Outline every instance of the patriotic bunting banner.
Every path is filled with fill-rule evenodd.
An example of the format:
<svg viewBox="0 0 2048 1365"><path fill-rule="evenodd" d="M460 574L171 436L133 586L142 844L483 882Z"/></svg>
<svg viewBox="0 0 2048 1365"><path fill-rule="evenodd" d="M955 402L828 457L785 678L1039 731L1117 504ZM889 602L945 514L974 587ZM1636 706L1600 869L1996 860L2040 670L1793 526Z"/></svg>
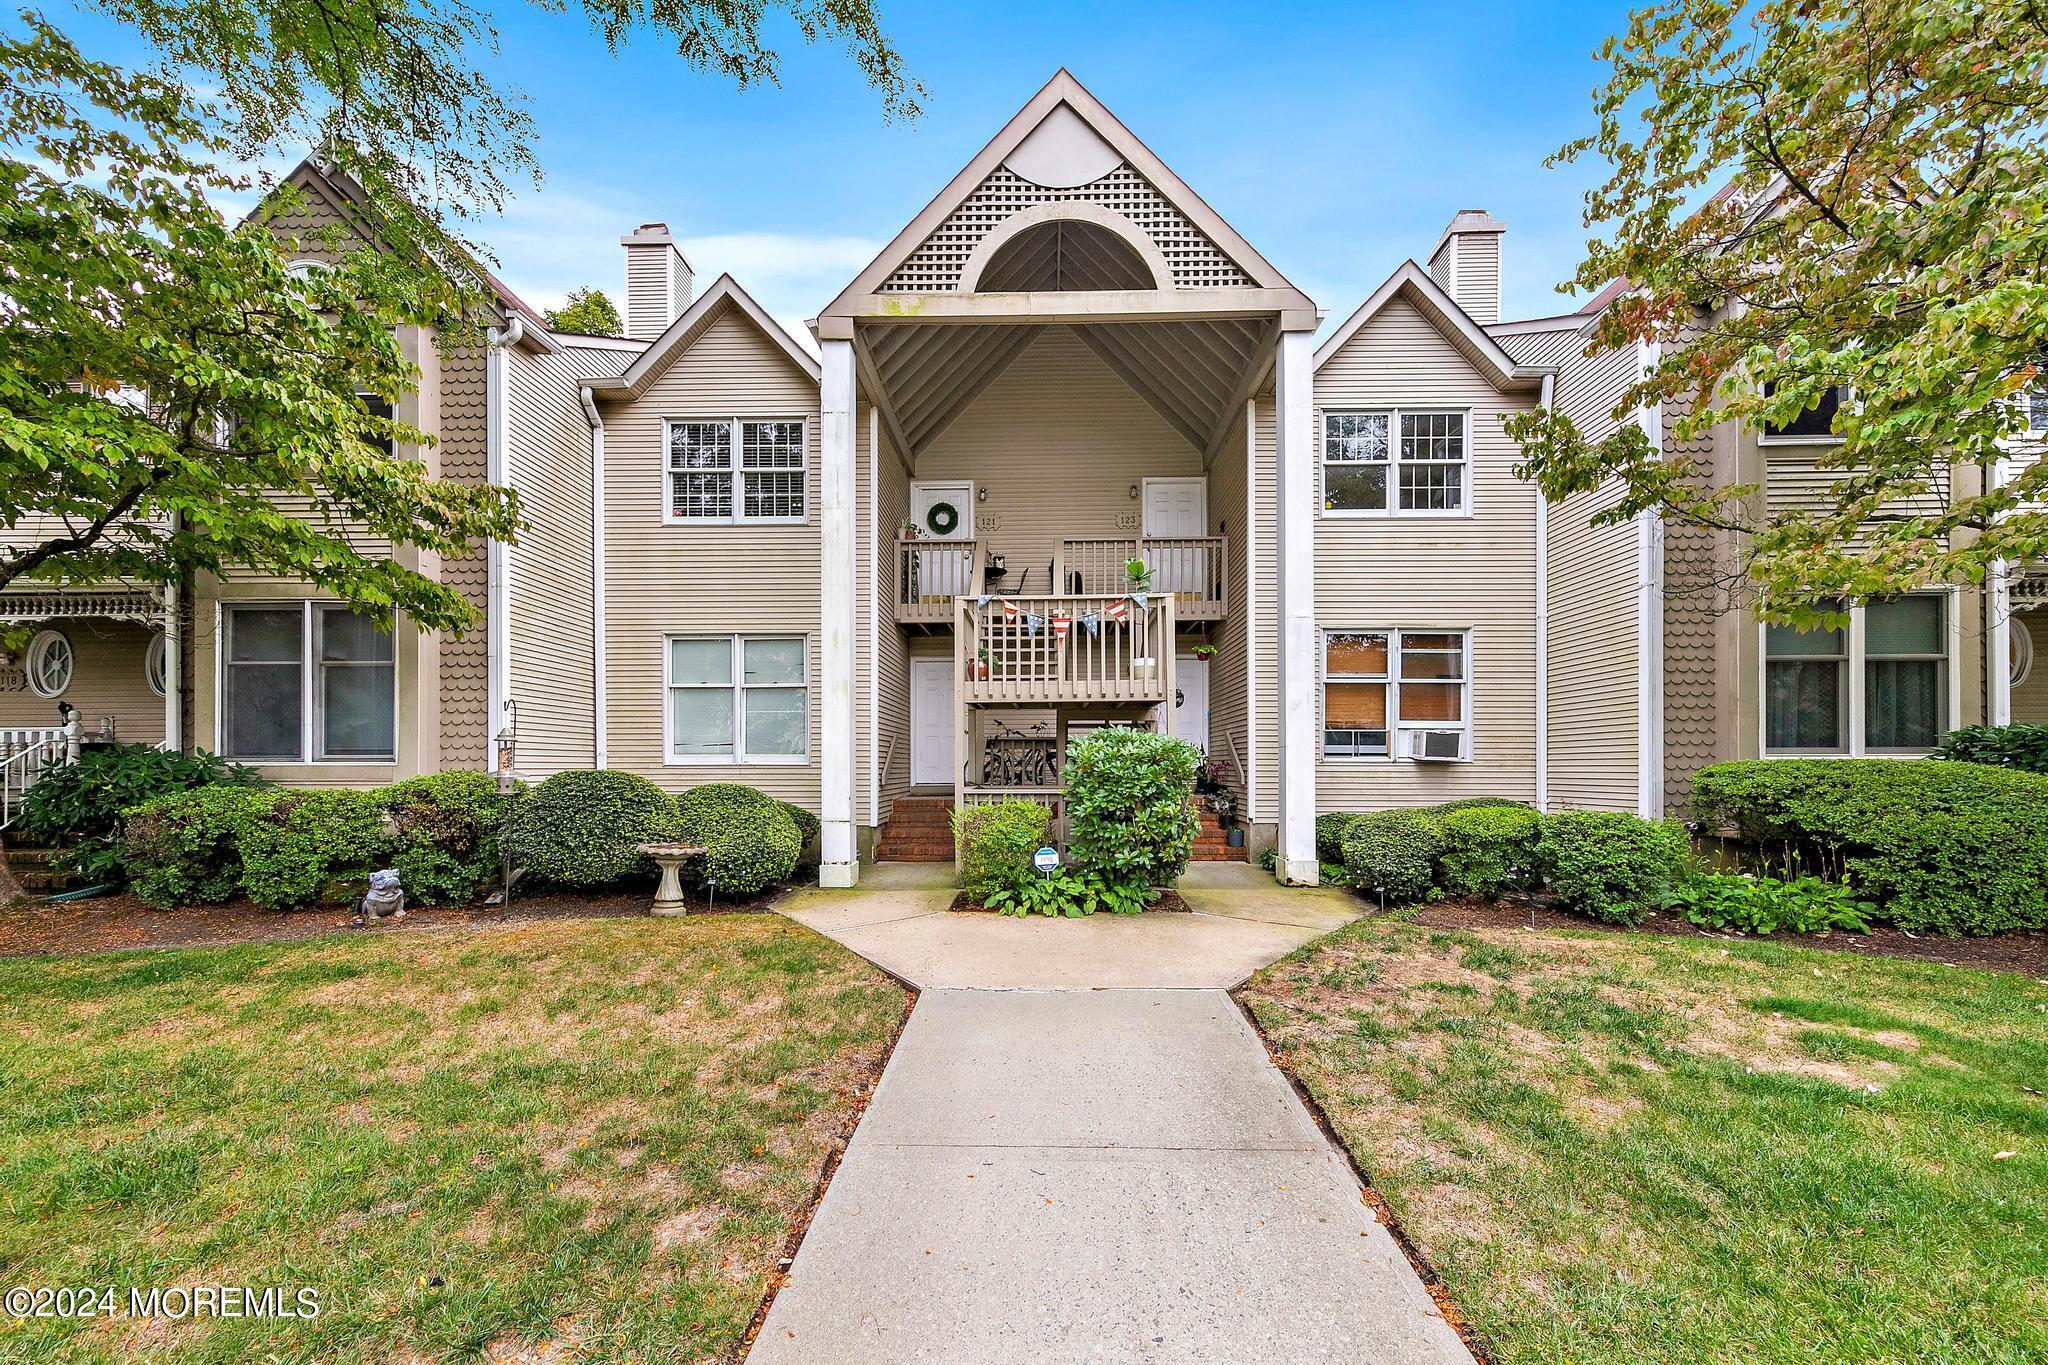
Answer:
<svg viewBox="0 0 2048 1365"><path fill-rule="evenodd" d="M1117 599L1109 604L1105 611L1112 622L1121 623L1126 620L1128 612L1128 603L1123 599Z"/></svg>
<svg viewBox="0 0 2048 1365"><path fill-rule="evenodd" d="M1062 614L1055 614L1051 619L1054 638L1057 643L1064 643L1068 635L1071 624L1070 618Z"/></svg>

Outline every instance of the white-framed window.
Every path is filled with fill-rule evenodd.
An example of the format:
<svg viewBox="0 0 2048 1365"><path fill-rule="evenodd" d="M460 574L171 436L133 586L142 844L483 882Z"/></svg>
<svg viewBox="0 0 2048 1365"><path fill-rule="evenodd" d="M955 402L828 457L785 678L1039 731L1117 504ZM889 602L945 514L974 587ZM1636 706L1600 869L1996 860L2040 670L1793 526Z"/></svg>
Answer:
<svg viewBox="0 0 2048 1365"><path fill-rule="evenodd" d="M1470 509L1470 419L1467 410L1397 409L1324 412L1321 469L1322 509L1326 515L1466 514Z"/></svg>
<svg viewBox="0 0 2048 1365"><path fill-rule="evenodd" d="M1915 593L1846 608L1846 625L1799 630L1781 625L1764 625L1763 750L1767 755L1923 754L1936 747L1942 733L1957 725L1953 603L1949 593Z"/></svg>
<svg viewBox="0 0 2048 1365"><path fill-rule="evenodd" d="M166 695L168 680L167 657L168 642L165 633L157 632L152 635L145 652L144 665L145 679L152 692L160 698Z"/></svg>
<svg viewBox="0 0 2048 1365"><path fill-rule="evenodd" d="M800 522L806 520L807 434L804 419L675 420L666 423L666 482L664 520L671 523Z"/></svg>
<svg viewBox="0 0 2048 1365"><path fill-rule="evenodd" d="M388 422L394 419L395 410L391 402L374 393L358 392L357 397L370 416ZM389 456L394 455L396 450L396 437L388 434L383 438L370 442Z"/></svg>
<svg viewBox="0 0 2048 1365"><path fill-rule="evenodd" d="M1765 444L1838 444L1843 438L1833 432L1833 422L1842 404L1842 392L1839 386L1831 386L1823 392L1816 405L1807 409L1784 426L1766 423L1759 440ZM1768 398L1775 390L1776 383L1766 383L1763 390Z"/></svg>
<svg viewBox="0 0 2048 1365"><path fill-rule="evenodd" d="M1322 655L1323 754L1335 757L1408 757L1406 735L1420 731L1456 731L1464 736L1459 751L1469 757L1471 722L1470 633L1464 630L1369 629L1324 631Z"/></svg>
<svg viewBox="0 0 2048 1365"><path fill-rule="evenodd" d="M2048 385L2036 385L2025 392L2026 413L2026 430L2033 435L2048 433Z"/></svg>
<svg viewBox="0 0 2048 1365"><path fill-rule="evenodd" d="M24 654L24 670L28 686L39 697L54 699L61 697L72 683L75 671L75 654L70 639L59 630L45 629L33 636Z"/></svg>
<svg viewBox="0 0 2048 1365"><path fill-rule="evenodd" d="M807 639L802 636L741 635L689 636L665 637L665 761L671 764L780 764L805 762L808 756Z"/></svg>
<svg viewBox="0 0 2048 1365"><path fill-rule="evenodd" d="M220 750L228 759L274 763L329 762L386 763L395 760L396 712L394 635L339 604L309 600L289 603L232 604L222 607Z"/></svg>

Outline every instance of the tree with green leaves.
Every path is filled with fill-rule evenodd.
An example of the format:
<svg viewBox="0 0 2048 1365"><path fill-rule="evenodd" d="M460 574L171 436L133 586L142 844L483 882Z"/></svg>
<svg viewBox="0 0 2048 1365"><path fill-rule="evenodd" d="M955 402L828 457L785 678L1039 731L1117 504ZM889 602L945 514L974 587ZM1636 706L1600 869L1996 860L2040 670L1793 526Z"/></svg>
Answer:
<svg viewBox="0 0 2048 1365"><path fill-rule="evenodd" d="M544 311L544 317L550 329L558 333L605 337L622 336L622 321L616 306L602 290L591 288L579 288L569 291L562 308Z"/></svg>
<svg viewBox="0 0 2048 1365"><path fill-rule="evenodd" d="M453 0L87 0L155 46L161 63L146 71L95 58L33 10L0 24L0 525L14 532L0 552L0 588L91 583L117 577L157 584L230 567L309 581L383 621L402 613L423 627L460 631L476 612L456 591L361 543L368 538L451 557L518 531L518 504L508 491L445 483L412 453L429 438L389 415L417 385L422 337L444 347L477 344L493 316L494 291L464 225L503 208L512 180L536 174L530 117L488 74L495 37L483 12ZM805 40L843 42L895 115L915 116L920 92L881 32L870 0L785 0L735 7L713 0L582 0L590 24L614 48L639 32L672 38L685 65L749 84L775 81L780 66L759 31L770 9L792 18ZM312 147L331 176L351 186L356 231L290 232L306 205L297 187L240 167L294 162ZM255 196L262 207L237 225L222 214L228 199ZM329 268L293 271L304 258L331 261Z"/></svg>
<svg viewBox="0 0 2048 1365"><path fill-rule="evenodd" d="M1860 600L1931 584L1980 581L1997 561L2029 561L2048 549L2048 465L2017 461L2004 483L1988 476L2027 434L2027 400L2048 353L2048 161L2041 144L2048 107L2048 15L2029 0L1767 0L1664 0L1638 12L1597 54L1612 70L1595 97L1596 131L1563 147L1551 164L1597 159L1606 177L1586 194L1585 222L1597 232L1573 283L1592 290L1620 277L1630 288L1599 317L1592 342L1603 349L1654 343L1656 362L1622 396L1615 415L1663 404L1672 448L1655 450L1633 422L1592 441L1559 412L1519 415L1507 424L1524 449L1523 471L1553 500L1618 479L1623 494L1599 519L1611 523L1648 511L1677 524L1711 528L1739 549L1731 575L1764 618L1810 624L1829 598ZM1817 505L1769 510L1757 485L1719 481L1676 448L1721 421L1782 428L1840 396L1831 445L1815 448L1832 485Z"/></svg>

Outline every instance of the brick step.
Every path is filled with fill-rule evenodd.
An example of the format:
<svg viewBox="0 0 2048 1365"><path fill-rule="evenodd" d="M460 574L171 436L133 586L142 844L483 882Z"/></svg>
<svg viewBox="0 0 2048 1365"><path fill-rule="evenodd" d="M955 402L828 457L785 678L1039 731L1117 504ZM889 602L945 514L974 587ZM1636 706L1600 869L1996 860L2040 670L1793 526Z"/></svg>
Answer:
<svg viewBox="0 0 2048 1365"><path fill-rule="evenodd" d="M5 855L8 865L18 871L50 866L72 853L71 849L42 846L30 846L18 845L10 841L5 848Z"/></svg>
<svg viewBox="0 0 2048 1365"><path fill-rule="evenodd" d="M1246 848L1214 847L1198 847L1191 854L1191 862L1243 862L1248 861Z"/></svg>

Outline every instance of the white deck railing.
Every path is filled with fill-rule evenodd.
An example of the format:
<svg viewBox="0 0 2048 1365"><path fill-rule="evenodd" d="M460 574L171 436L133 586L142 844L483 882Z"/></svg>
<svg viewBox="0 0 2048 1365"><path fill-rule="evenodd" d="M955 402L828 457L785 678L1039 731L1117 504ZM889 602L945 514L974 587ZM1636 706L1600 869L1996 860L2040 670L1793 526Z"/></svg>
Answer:
<svg viewBox="0 0 2048 1365"><path fill-rule="evenodd" d="M954 617L954 598L977 596L983 590L979 540L972 539L945 540L898 540L895 599L896 620L907 623L950 624Z"/></svg>
<svg viewBox="0 0 2048 1365"><path fill-rule="evenodd" d="M1084 594L1112 593L1127 590L1127 562L1140 558L1152 572L1152 592L1173 597L1179 620L1221 620L1226 610L1226 538L1219 536L1195 537L1134 537L1067 539L1062 542L1062 553L1055 567L1055 584L1061 591Z"/></svg>
<svg viewBox="0 0 2048 1365"><path fill-rule="evenodd" d="M1175 605L1172 598L1153 594L1142 607L1125 595L1025 596L989 599L984 605L963 597L956 602L956 658L961 669L961 697L966 703L1104 703L1159 702L1173 695Z"/></svg>
<svg viewBox="0 0 2048 1365"><path fill-rule="evenodd" d="M22 798L38 778L51 769L76 760L80 750L79 727L75 721L67 726L12 728L0 729L0 829L10 828L18 817Z"/></svg>

